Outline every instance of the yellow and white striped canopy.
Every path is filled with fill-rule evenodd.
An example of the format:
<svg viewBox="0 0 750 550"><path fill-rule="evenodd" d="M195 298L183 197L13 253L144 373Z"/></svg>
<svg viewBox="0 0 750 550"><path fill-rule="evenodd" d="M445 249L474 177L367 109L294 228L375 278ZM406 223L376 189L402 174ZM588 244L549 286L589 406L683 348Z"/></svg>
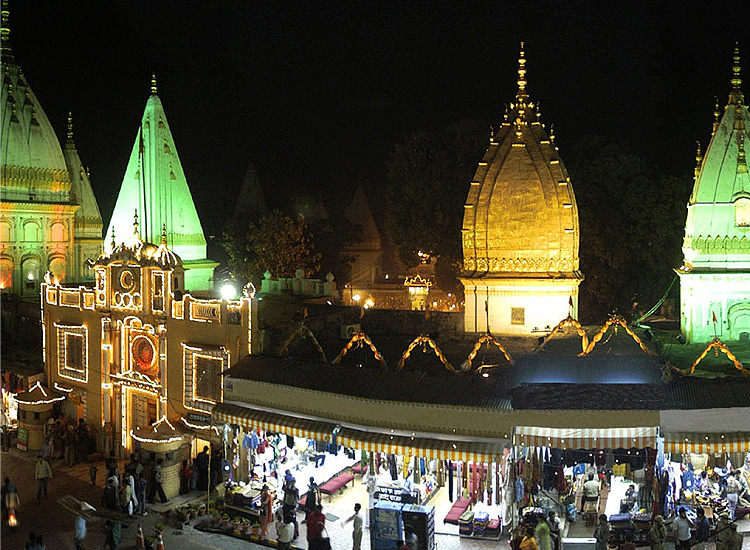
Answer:
<svg viewBox="0 0 750 550"><path fill-rule="evenodd" d="M630 448L634 447L641 448L649 447L656 448L656 441L658 433L658 427L612 428L560 428L538 427L516 427L515 432L515 444L530 446L544 446L563 449L603 449Z"/></svg>
<svg viewBox="0 0 750 550"><path fill-rule="evenodd" d="M283 415L225 403L221 403L214 406L212 413L212 424L231 424L240 426L246 431L256 429L322 441L330 441L332 432L336 425L330 423Z"/></svg>
<svg viewBox="0 0 750 550"><path fill-rule="evenodd" d="M702 432L668 432L664 434L665 440L665 452L694 453L727 452L750 452L750 432L700 433Z"/></svg>

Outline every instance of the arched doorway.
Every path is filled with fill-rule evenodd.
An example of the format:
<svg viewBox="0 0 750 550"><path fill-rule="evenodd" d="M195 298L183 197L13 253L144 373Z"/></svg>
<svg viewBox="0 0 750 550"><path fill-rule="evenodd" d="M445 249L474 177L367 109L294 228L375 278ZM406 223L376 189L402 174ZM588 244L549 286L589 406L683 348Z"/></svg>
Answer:
<svg viewBox="0 0 750 550"><path fill-rule="evenodd" d="M60 256L55 256L50 260L49 265L49 270L58 282L64 282L66 277L67 262L64 257Z"/></svg>
<svg viewBox="0 0 750 550"><path fill-rule="evenodd" d="M39 290L39 283L41 275L40 268L40 262L36 257L31 257L24 260L22 264L22 283L23 287L22 294L25 296L30 296L38 294Z"/></svg>
<svg viewBox="0 0 750 550"><path fill-rule="evenodd" d="M729 308L728 313L730 340L746 340L750 339L750 301L735 304Z"/></svg>

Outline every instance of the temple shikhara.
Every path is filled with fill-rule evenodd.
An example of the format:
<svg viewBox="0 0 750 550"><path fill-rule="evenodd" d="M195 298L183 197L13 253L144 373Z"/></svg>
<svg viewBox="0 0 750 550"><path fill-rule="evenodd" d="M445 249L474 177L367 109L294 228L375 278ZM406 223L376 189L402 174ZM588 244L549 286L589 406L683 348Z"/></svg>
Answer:
<svg viewBox="0 0 750 550"><path fill-rule="evenodd" d="M466 201L462 233L463 251L463 272L460 278L465 290L465 332L485 332L519 334L548 330L569 315L577 317L578 287L584 277L579 270L579 227L577 206L570 178L557 150L552 133L548 135L540 120L539 106L532 102L526 90L526 61L522 45L519 61L517 95L504 117L504 121L491 138L489 147L476 172Z"/></svg>
<svg viewBox="0 0 750 550"><path fill-rule="evenodd" d="M154 77L151 86L151 90L134 143L107 233L107 238L128 235L131 231L134 211L139 214L141 232L145 240L156 240L161 233L163 223L167 229L167 241L171 249L182 258L185 275L185 288L194 291L209 291L213 285L213 270L219 263L206 258L206 240L165 114Z"/></svg>
<svg viewBox="0 0 750 550"><path fill-rule="evenodd" d="M746 153L750 123L750 117L741 88L739 47L735 47L729 100L722 113L717 103L711 140L704 156L698 148L694 187L687 206L687 217L683 244L684 262L679 270L681 295L681 329L686 340L690 342L708 341L717 337L724 340L746 339L750 333L750 178L748 171Z"/></svg>
<svg viewBox="0 0 750 550"><path fill-rule="evenodd" d="M74 143L72 116L68 115L67 138L62 148L53 127L15 59L9 40L9 13L4 2L2 14L2 73L0 135L2 154L0 177L0 288L17 295L38 297L42 277L49 270L58 281L80 282L93 280L93 272L87 267L86 260L98 256L102 245L102 218L88 176Z"/></svg>

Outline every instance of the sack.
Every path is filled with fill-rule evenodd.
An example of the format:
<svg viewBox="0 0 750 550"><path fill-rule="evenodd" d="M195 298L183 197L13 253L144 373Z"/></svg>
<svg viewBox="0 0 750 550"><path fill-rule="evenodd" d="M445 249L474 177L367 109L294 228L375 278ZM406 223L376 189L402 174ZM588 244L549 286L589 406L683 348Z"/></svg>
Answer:
<svg viewBox="0 0 750 550"><path fill-rule="evenodd" d="M326 529L325 530L325 526L318 538L318 550L331 550L331 542ZM325 533L325 536L322 534Z"/></svg>

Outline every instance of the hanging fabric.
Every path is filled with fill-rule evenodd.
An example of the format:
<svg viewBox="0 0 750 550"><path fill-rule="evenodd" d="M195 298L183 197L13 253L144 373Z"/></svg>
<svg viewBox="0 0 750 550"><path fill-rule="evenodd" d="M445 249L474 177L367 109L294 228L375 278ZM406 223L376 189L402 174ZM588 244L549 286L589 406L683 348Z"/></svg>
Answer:
<svg viewBox="0 0 750 550"><path fill-rule="evenodd" d="M453 487L454 483L453 474L453 466L451 460L446 461L447 465L448 485L448 491L449 501L453 503Z"/></svg>

